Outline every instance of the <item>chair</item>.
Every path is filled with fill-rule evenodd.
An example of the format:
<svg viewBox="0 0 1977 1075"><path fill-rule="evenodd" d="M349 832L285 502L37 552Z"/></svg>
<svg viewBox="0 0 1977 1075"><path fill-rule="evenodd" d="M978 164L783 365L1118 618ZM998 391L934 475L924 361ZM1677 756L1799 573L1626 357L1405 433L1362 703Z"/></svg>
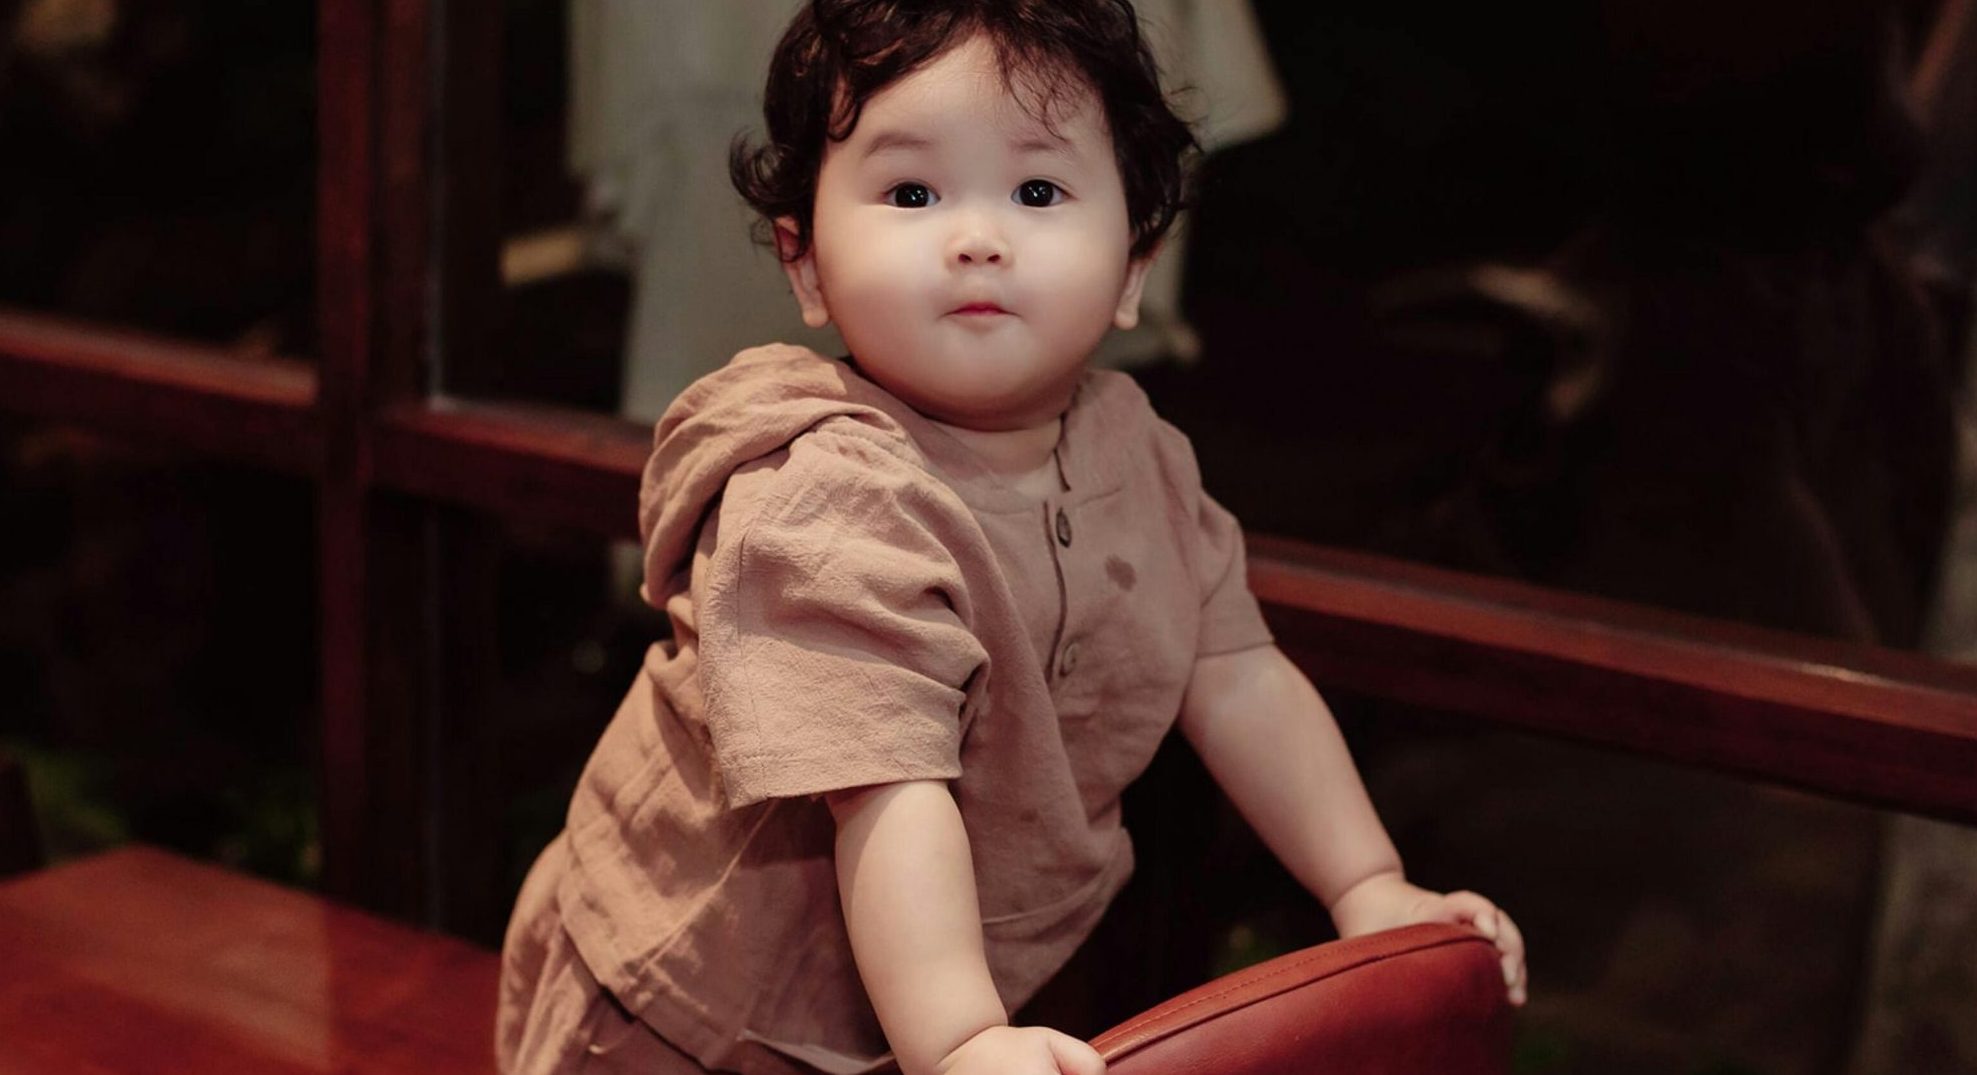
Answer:
<svg viewBox="0 0 1977 1075"><path fill-rule="evenodd" d="M1494 945L1468 929L1446 925L1418 925L1310 947L1218 979L1165 1002L1105 1032L1091 1042L1108 1063L1108 1075L1294 1075L1340 1072L1374 1075L1507 1075L1510 1069L1511 1013Z"/></svg>

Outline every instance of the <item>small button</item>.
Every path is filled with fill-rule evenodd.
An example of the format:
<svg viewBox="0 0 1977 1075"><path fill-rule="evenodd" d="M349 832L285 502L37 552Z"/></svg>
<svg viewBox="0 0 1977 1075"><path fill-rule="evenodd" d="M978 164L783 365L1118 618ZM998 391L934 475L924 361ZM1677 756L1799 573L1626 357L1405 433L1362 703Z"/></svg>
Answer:
<svg viewBox="0 0 1977 1075"><path fill-rule="evenodd" d="M1059 668L1059 676L1068 676L1075 671L1079 658L1079 648L1077 642L1073 641L1065 646L1060 655Z"/></svg>
<svg viewBox="0 0 1977 1075"><path fill-rule="evenodd" d="M1072 543L1072 530L1070 520L1064 510L1060 508L1056 514L1055 525L1055 531L1057 539L1062 546L1069 547Z"/></svg>

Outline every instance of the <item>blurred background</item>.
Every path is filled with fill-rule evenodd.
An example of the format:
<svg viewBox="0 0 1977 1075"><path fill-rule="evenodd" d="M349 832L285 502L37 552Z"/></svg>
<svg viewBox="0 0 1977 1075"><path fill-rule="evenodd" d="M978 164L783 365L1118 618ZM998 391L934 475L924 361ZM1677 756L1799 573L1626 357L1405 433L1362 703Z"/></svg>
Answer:
<svg viewBox="0 0 1977 1075"><path fill-rule="evenodd" d="M1964 0L1549 0L1456 8L1410 1L1147 0L1139 6L1206 148L1194 212L1163 257L1143 329L1111 341L1098 360L1131 371L1196 445L1208 486L1256 533L1278 534L1795 633L1966 660L1977 657L1977 441L1965 395L1977 270L1977 20ZM1533 944L1534 999L1519 1032L1527 1072L1947 1072L1977 1070L1977 843L1968 829L1341 695L1333 699L1416 879L1485 890L1517 914ZM164 444L40 420L0 404L0 746L27 767L47 848L57 858L144 840L299 885L319 883L320 520L314 484ZM422 375L431 394L652 421L680 388L742 347L777 338L834 346L802 325L724 172L728 141L759 126L760 77L791 0L505 0L445 44L432 100L448 215L444 335ZM0 0L0 306L292 364L319 356L318 10L299 0ZM576 770L663 623L638 603L625 547L556 522L457 518L434 539L467 584L431 617L475 623L479 745L448 764L485 846L432 883L488 890L427 915L453 932L493 945L524 869L557 826ZM1184 755L1168 755L1132 807L1146 865L1098 945L1041 1004L1097 1022L1186 987L1180 967L1227 969L1325 936L1324 917L1266 862Z"/></svg>

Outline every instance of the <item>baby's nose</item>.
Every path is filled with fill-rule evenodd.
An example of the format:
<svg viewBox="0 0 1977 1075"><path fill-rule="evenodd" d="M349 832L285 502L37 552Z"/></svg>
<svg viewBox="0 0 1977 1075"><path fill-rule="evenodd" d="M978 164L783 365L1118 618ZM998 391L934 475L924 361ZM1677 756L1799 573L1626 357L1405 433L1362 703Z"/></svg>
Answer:
<svg viewBox="0 0 1977 1075"><path fill-rule="evenodd" d="M957 232L952 248L954 259L962 265L1001 264L1008 256L1007 244L998 232L984 222L973 220Z"/></svg>

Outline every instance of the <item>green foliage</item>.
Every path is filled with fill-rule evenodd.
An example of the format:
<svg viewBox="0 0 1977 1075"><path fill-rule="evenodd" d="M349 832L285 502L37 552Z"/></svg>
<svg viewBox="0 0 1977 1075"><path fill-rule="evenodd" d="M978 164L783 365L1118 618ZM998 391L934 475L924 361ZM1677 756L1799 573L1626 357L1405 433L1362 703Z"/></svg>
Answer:
<svg viewBox="0 0 1977 1075"><path fill-rule="evenodd" d="M81 857L136 841L146 842L289 884L312 885L320 873L320 839L318 818L309 774L295 768L260 767L223 786L210 788L160 787L132 775L132 761L99 751L53 748L16 737L0 739L0 747L19 761L25 773L43 847L51 863Z"/></svg>
<svg viewBox="0 0 1977 1075"><path fill-rule="evenodd" d="M1569 1040L1558 1032L1541 1028L1534 1029L1520 1025L1513 1048L1512 1069L1516 1075L1551 1075L1572 1070L1573 1051Z"/></svg>
<svg viewBox="0 0 1977 1075"><path fill-rule="evenodd" d="M25 772L44 851L51 862L90 854L131 841L130 828L126 814L113 803L109 794L110 774L107 759L89 754L42 749L22 740L0 739L0 747L17 760Z"/></svg>

